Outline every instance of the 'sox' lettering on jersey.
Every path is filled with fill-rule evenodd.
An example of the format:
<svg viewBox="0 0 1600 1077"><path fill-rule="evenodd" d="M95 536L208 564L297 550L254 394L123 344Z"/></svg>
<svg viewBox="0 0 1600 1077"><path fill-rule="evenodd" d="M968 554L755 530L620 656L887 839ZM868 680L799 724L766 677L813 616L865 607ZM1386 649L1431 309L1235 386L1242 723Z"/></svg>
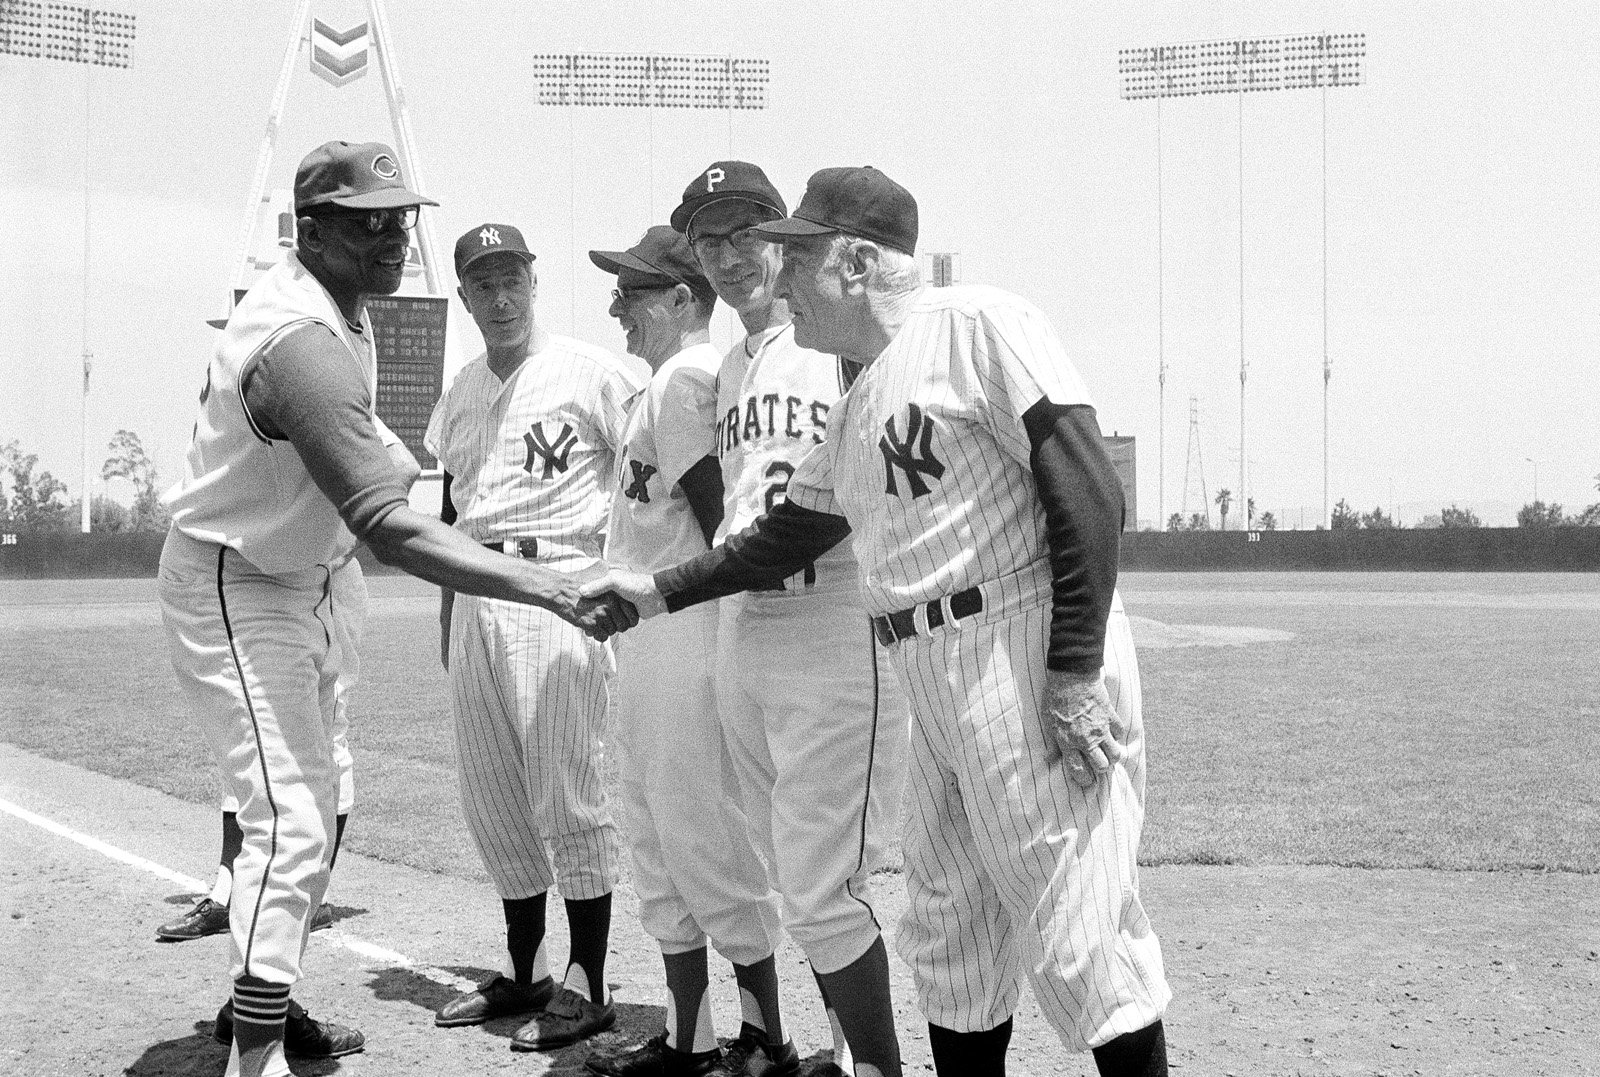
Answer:
<svg viewBox="0 0 1600 1077"><path fill-rule="evenodd" d="M879 447L884 459L886 475L886 494L900 497L895 472L896 467L902 470L913 498L919 498L932 492L922 476L926 474L937 480L944 474L944 465L932 452L931 443L935 422L931 416L925 416L918 404L910 403L904 440L897 435L895 418L885 420L885 434L879 439Z"/></svg>
<svg viewBox="0 0 1600 1077"><path fill-rule="evenodd" d="M531 474L535 466L536 457L543 460L542 479L551 480L557 471L564 474L568 469L569 454L578 441L570 423L564 423L553 443L545 436L543 423L536 423L522 436L527 448L527 457L522 469Z"/></svg>
<svg viewBox="0 0 1600 1077"><path fill-rule="evenodd" d="M659 470L653 465L647 464L631 458L628 462L632 473L632 480L630 484L624 491L624 497L643 503L650 503L650 498L647 485L649 479Z"/></svg>

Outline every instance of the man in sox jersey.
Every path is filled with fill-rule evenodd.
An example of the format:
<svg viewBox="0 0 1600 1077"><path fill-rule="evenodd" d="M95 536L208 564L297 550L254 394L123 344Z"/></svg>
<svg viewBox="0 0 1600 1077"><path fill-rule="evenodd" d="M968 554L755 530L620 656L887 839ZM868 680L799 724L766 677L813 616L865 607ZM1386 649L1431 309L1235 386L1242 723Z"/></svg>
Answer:
<svg viewBox="0 0 1600 1077"><path fill-rule="evenodd" d="M548 612L445 589L441 593L441 639L450 676L465 820L500 896L507 927L507 971L444 1005L435 1020L442 1027L469 1025L507 1014L531 1015L510 1041L514 1050L545 1049L584 1039L616 1023L604 973L619 845L599 767L613 660L609 649ZM628 402L640 387L635 374L608 352L540 328L534 315L534 258L517 227L488 223L463 233L454 249L460 296L483 336L487 351L461 369L434 409L425 440L444 472L443 519L472 540L566 573L598 567ZM545 944L547 890L559 879L570 928L570 958L559 986L550 975Z"/></svg>
<svg viewBox="0 0 1600 1077"><path fill-rule="evenodd" d="M1021 973L1026 968L1040 1007L1069 1049L1092 1050L1100 1074L1148 1076L1167 1073L1162 1015L1169 998L1159 946L1139 899L1136 861L1144 779L1139 684L1129 628L1115 589L1122 500L1084 384L1039 311L1013 295L989 288L922 290L914 256L918 212L910 194L873 168L834 168L815 173L794 216L759 227L786 248L778 292L790 302L799 342L861 361L867 367L830 414L827 440L790 480L789 500L719 549L650 578L612 576L620 591L645 603L640 614L678 608L786 572L849 533L860 562L865 600L913 703L913 799L905 833L908 909L896 942L914 977L941 1076L1002 1074Z"/></svg>
<svg viewBox="0 0 1600 1077"><path fill-rule="evenodd" d="M297 248L256 283L234 309L210 363L183 478L164 496L173 520L160 560L159 591L170 656L195 717L205 728L242 831L230 902L232 998L218 1015L217 1034L231 1043L228 1077L278 1077L289 1072L284 1055L286 1018L296 1030L289 1043L301 1054L335 1057L363 1048L357 1031L314 1021L288 999L299 976L310 917L325 895L340 784L331 731L346 642L333 576L360 540L382 560L437 583L554 608L602 637L635 621L636 614L620 605L593 606L566 577L486 550L407 506L404 484L377 435L372 414L373 357L365 297L392 294L402 282L408 233L425 198L405 188L392 149L377 143L329 142L301 161L295 182Z"/></svg>
<svg viewBox="0 0 1600 1077"><path fill-rule="evenodd" d="M621 797L632 852L641 923L662 949L667 991L666 1028L641 1046L620 1053L591 1055L585 1066L603 1077L693 1077L713 1073L739 1073L758 1051L773 1074L794 1073L800 1060L782 1029L774 951L781 933L777 900L752 841L727 756L712 687L718 609L708 603L682 618L662 619L635 632L617 647L617 730ZM607 537L606 561L643 572L670 565L709 549L723 515L723 484L716 448L718 350L709 343L709 321L717 298L682 234L658 224L628 251L589 251L591 262L618 279L610 310L626 334L628 351L646 361L653 376L630 410ZM740 1034L723 1054L711 1019L706 939L733 965L744 1017Z"/></svg>
<svg viewBox="0 0 1600 1077"><path fill-rule="evenodd" d="M349 814L354 806L353 762L347 741L349 692L358 680L360 640L365 627L366 609L365 581L359 564L352 555L345 564L335 567L332 574L333 601L344 657L342 672L335 690L334 718L330 732L333 753L339 769L339 798L335 833L329 858L331 871L336 862ZM242 845L243 835L237 819L238 803L232 796L225 796L221 806L221 850L213 887L186 912L156 928L157 940L165 942L188 941L228 931L234 859ZM420 466L401 441L377 415L372 416L381 441L400 474L402 484L408 491L420 474ZM331 899L326 895L310 921L311 932L333 926ZM207 323L223 330L226 318Z"/></svg>
<svg viewBox="0 0 1600 1077"><path fill-rule="evenodd" d="M908 732L907 706L880 660L858 589L854 558L842 547L795 569L792 577L721 604L717 664L717 706L750 828L782 898L785 926L808 956L829 1016L837 1064L864 1074L888 1071L898 1057L885 948L870 898L869 875L880 859L883 816L897 812ZM782 260L780 247L751 233L751 227L784 215L785 203L760 168L742 161L718 161L690 180L670 224L686 235L719 297L735 310L747 335L728 352L719 368L717 447L726 493L722 534L734 533L783 499L791 473L824 436L827 414L845 386L839 360L797 345L786 304L772 292Z"/></svg>

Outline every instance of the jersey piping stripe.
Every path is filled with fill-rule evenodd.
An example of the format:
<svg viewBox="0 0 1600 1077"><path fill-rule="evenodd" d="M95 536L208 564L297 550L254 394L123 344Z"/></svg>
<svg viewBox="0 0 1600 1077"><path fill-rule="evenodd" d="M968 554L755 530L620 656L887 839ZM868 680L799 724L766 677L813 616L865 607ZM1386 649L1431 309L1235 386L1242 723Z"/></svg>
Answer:
<svg viewBox="0 0 1600 1077"><path fill-rule="evenodd" d="M865 781L860 802L860 823L858 831L858 845L855 872L860 872L866 863L867 830L873 773L876 762L878 729L881 711L881 689L876 636L869 618L867 622L868 661L872 671L873 696L871 726ZM846 879L846 890L850 897L865 907L875 926L881 933L882 927L871 904L854 892L852 880Z"/></svg>
<svg viewBox="0 0 1600 1077"><path fill-rule="evenodd" d="M285 324L269 336L243 365L240 370L237 382L237 390L241 409L253 434L265 444L272 445L273 439L264 432L255 419L248 405L245 388L251 371L260 357L283 337L289 330L297 328L313 320L302 319Z"/></svg>
<svg viewBox="0 0 1600 1077"><path fill-rule="evenodd" d="M220 612L228 640L230 654L239 682L241 696L245 702L251 721L258 761L261 769L262 785L272 816L271 837L267 864L262 872L243 956L245 975L250 975L250 962L266 886L276 856L278 841L279 815L261 741L259 723L243 670L228 612L224 583L225 558L230 548L225 546L219 549L217 568L217 592Z"/></svg>

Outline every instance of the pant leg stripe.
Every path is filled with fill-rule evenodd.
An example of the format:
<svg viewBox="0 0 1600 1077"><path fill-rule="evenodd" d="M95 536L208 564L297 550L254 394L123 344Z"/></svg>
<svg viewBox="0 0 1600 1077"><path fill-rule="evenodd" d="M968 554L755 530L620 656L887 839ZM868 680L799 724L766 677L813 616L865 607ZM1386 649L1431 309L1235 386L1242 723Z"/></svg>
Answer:
<svg viewBox="0 0 1600 1077"><path fill-rule="evenodd" d="M861 819L858 836L858 852L855 872L861 871L866 862L865 858L872 786L872 778L875 762L882 699L880 677L876 651L878 644L870 618L866 623L866 630L868 649L868 661L872 671L873 703L865 783L861 801ZM866 909L875 926L881 933L882 928L870 903L855 893L849 880L846 880L846 893Z"/></svg>
<svg viewBox="0 0 1600 1077"><path fill-rule="evenodd" d="M267 883L277 851L279 822L279 815L261 741L259 724L246 681L228 611L224 585L224 572L225 560L229 547L224 546L219 549L216 580L219 608L228 640L229 650L239 682L240 691L249 713L262 775L263 788L272 817L271 837L267 864L262 873L255 901L243 956L244 974L250 976L250 960Z"/></svg>

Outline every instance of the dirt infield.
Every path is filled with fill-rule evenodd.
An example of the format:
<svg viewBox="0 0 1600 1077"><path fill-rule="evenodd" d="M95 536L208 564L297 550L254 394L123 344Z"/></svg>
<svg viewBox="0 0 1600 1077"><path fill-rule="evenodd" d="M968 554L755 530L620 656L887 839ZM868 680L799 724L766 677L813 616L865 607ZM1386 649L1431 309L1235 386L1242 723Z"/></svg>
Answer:
<svg viewBox="0 0 1600 1077"><path fill-rule="evenodd" d="M1341 578L1154 576L1124 583L1144 662L1153 756L1144 892L1177 995L1167 1019L1175 1074L1483 1075L1600 1073L1600 899L1594 639L1600 637L1600 588L1586 578L1383 577L1378 583ZM476 977L499 959L497 903L462 836L431 636L432 594L404 580L375 581L370 676L355 727L362 802L335 885L336 928L314 936L300 998L316 1013L362 1027L372 1046L338 1065L296 1066L300 1074L578 1073L586 1050L513 1056L507 1027L437 1031L430 1014L462 977ZM96 581L94 585L0 586L0 743L0 769L0 799L189 876L210 879L216 839L211 777L175 707L147 581ZM152 928L188 900L184 888L0 811L0 968L17 990L0 1034L0 1074L220 1074L225 1054L207 1036L225 985L223 940L157 946ZM624 1017L610 1044L652 1033L662 1019L659 957L638 930L631 887L619 888L609 975ZM1088 1059L1063 1053L1025 995L1013 1055L1012 1074L1090 1074ZM788 945L779 959L791 1029L807 1053L829 1042L801 956ZM903 966L890 961L908 1073L929 1072L925 1034ZM1519 701L1530 730L1479 769L1497 727L1468 720L1473 702ZM736 1024L731 978L714 966L715 1014L724 1033ZM1336 866L1351 848L1381 864L1491 865L1489 871ZM877 889L890 937L904 897L897 875L881 875ZM554 958L562 957L565 936L555 901ZM1578 870L1515 869L1524 862Z"/></svg>

